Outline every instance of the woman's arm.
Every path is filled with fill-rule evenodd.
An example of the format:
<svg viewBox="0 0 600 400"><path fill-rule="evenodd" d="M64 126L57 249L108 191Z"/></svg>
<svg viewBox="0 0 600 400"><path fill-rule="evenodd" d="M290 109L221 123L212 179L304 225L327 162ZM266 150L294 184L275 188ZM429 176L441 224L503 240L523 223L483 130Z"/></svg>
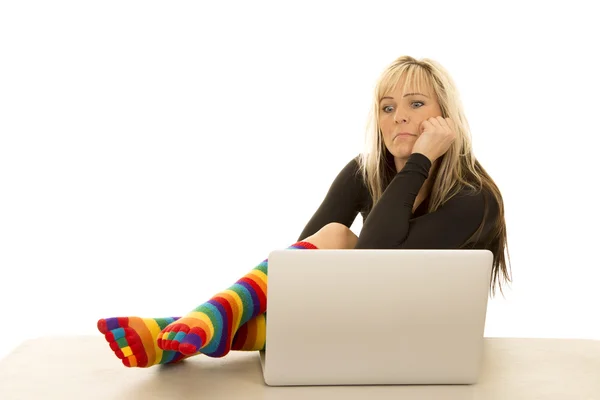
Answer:
<svg viewBox="0 0 600 400"><path fill-rule="evenodd" d="M416 249L444 249L459 248L479 227L483 219L486 206L483 192L474 193L467 188L452 198L436 211L411 220L415 198L428 176L431 165L430 159L419 153L413 153L405 166L396 176L366 219L359 236L356 248L391 249L411 248ZM492 227L491 221L498 215L495 207L490 207L482 235L484 239Z"/></svg>
<svg viewBox="0 0 600 400"><path fill-rule="evenodd" d="M318 231L324 226L332 222L337 222L350 227L363 206L366 198L367 190L359 173L358 156L349 162L338 174L334 180L321 204L303 230L298 240L302 240L312 235Z"/></svg>

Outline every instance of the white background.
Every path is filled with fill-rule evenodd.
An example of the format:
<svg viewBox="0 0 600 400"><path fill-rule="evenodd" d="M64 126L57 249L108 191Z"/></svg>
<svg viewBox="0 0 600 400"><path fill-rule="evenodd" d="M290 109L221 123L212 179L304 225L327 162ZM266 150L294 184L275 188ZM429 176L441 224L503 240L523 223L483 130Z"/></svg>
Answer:
<svg viewBox="0 0 600 400"><path fill-rule="evenodd" d="M522 2L479 5L455 2L336 2L222 2L97 1L4 1L0 5L0 358L27 338L48 335L96 334L97 318L128 315L153 316L182 315L238 279L274 250L294 243L340 169L361 150L373 86L381 71L398 56L430 57L442 63L456 79L473 132L475 153L503 191L514 284L489 303L486 336L600 338L597 184L599 62L597 14L577 2ZM351 229L360 233L360 216Z"/></svg>

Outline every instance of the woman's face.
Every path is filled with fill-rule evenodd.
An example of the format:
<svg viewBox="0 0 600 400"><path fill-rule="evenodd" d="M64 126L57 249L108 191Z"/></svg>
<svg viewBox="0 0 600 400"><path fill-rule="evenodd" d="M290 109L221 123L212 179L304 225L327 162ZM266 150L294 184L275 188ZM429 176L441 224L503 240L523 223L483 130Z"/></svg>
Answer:
<svg viewBox="0 0 600 400"><path fill-rule="evenodd" d="M402 92L403 83L401 80L392 92L381 99L379 106L379 123L385 145L396 160L405 160L411 155L414 144L420 135L422 122L432 117L443 116L435 94L431 88L424 89L419 92L409 90L405 93Z"/></svg>

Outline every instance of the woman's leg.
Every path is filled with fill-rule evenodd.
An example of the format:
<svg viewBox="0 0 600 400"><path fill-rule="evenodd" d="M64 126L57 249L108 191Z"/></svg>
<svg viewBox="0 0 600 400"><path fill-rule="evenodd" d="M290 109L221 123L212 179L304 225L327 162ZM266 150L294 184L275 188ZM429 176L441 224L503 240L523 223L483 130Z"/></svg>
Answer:
<svg viewBox="0 0 600 400"><path fill-rule="evenodd" d="M266 304L268 260L266 259L229 288L215 295L211 299L197 307L181 319L172 323L161 332L158 337L158 346L164 350L178 351L185 355L191 355L200 351L204 354L213 357L221 357L227 354L231 349L232 341L239 327L257 316L265 312ZM354 238L348 228L340 224L329 224L314 235L292 245L287 249L317 249L350 248L355 245Z"/></svg>
<svg viewBox="0 0 600 400"><path fill-rule="evenodd" d="M218 294L184 317L158 318L123 317L102 319L98 321L98 329L103 334L118 358L122 359L124 365L130 367L148 367L153 365L177 362L201 352L210 356L220 357L228 353L229 349L246 351L263 349L265 342L265 331L264 304L260 302L260 291L266 292L267 259L226 291ZM332 223L325 226L315 234L289 247L294 248L342 249L353 249L358 239L351 230L342 224ZM194 349L188 347L185 356L180 350L180 346L194 341L196 335L203 339ZM184 340L189 336L193 341ZM209 352L204 350L210 346ZM236 320L239 326L236 330Z"/></svg>
<svg viewBox="0 0 600 400"><path fill-rule="evenodd" d="M358 238L349 228L342 224L338 223L331 223L326 225L313 235L303 240L313 244L320 249L354 249L357 243Z"/></svg>

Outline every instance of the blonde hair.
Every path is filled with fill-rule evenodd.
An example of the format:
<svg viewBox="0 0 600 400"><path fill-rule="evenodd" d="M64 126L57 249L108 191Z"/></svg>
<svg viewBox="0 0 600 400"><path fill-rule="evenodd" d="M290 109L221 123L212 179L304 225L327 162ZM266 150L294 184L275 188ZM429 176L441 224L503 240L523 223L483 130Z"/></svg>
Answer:
<svg viewBox="0 0 600 400"><path fill-rule="evenodd" d="M432 88L436 96L442 112L442 117L451 119L456 129L456 138L449 150L433 164L431 172L434 176L432 185L428 212L434 212L463 188L466 187L491 193L499 208L499 213L494 225L490 242L486 246L494 255L491 282L491 291L494 296L496 283L502 289L499 274L502 273L504 280L510 282L504 255L505 247L508 255L503 201L500 191L492 179L473 155L471 133L455 84L447 71L438 62L426 58L419 60L409 56L401 56L389 65L382 73L375 87L373 105L369 115L366 139L366 148L359 158L360 171L370 193L373 205L380 199L391 176L390 166L387 161L388 152L383 140L379 123L381 98L387 95L397 86L400 79L404 77L403 92L408 89L419 91L426 86ZM462 245L464 246L483 229L483 220L478 231ZM484 220L487 216L487 208Z"/></svg>

